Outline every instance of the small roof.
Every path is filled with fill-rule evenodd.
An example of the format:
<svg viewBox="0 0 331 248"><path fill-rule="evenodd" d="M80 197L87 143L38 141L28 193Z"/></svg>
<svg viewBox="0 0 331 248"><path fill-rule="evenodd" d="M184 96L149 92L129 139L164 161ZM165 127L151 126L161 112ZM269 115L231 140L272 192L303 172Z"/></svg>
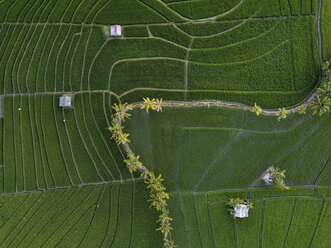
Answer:
<svg viewBox="0 0 331 248"><path fill-rule="evenodd" d="M71 107L71 97L69 96L61 96L59 102L59 106L62 107Z"/></svg>
<svg viewBox="0 0 331 248"><path fill-rule="evenodd" d="M110 35L113 36L121 36L121 26L119 25L111 25L110 28Z"/></svg>
<svg viewBox="0 0 331 248"><path fill-rule="evenodd" d="M271 185L273 184L273 180L271 175L270 172L267 172L263 174L262 179L264 181L266 185Z"/></svg>
<svg viewBox="0 0 331 248"><path fill-rule="evenodd" d="M245 204L237 204L234 209L235 215L235 217L239 218L243 218L248 217L249 207Z"/></svg>

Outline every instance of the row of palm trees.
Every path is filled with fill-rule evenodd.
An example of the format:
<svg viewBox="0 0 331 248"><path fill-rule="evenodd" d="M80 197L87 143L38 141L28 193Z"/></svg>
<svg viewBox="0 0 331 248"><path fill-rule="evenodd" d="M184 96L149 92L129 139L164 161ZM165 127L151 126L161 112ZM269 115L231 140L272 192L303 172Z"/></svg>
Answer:
<svg viewBox="0 0 331 248"><path fill-rule="evenodd" d="M322 70L323 78L320 87L316 89L317 95L316 99L310 104L310 106L313 112L313 114L317 114L318 112L319 116L321 116L330 112L331 106L331 63L330 61L326 61L322 66ZM286 119L287 115L287 112L285 108L280 108L278 109L277 118L278 122L282 119ZM262 112L262 108L255 103L252 109L252 112L255 112L258 117ZM307 107L302 106L298 110L299 115L306 114Z"/></svg>
<svg viewBox="0 0 331 248"><path fill-rule="evenodd" d="M172 230L171 223L172 220L169 216L169 212L167 208L167 200L169 199L169 195L166 191L165 187L162 182L164 181L160 173L156 178L155 173L149 171L142 163L140 160L140 156L135 154L128 146L129 141L129 134L123 131L124 127L121 123L125 123L125 119L130 118L131 114L127 112L133 109L133 106L127 103L123 104L115 104L112 108L116 111L112 116L112 122L110 127L108 127L112 134L111 138L115 140L119 144L125 146L127 153L127 157L124 161L130 173L140 172L148 189L150 189L150 197L149 202L151 202L151 207L154 207L157 211L161 212L157 221L159 224L158 230L163 234L164 248L174 248L175 246L170 236L170 231ZM146 109L147 114L149 109L157 111L157 112L162 111L162 99L149 99L148 97L143 99L144 101L140 109Z"/></svg>

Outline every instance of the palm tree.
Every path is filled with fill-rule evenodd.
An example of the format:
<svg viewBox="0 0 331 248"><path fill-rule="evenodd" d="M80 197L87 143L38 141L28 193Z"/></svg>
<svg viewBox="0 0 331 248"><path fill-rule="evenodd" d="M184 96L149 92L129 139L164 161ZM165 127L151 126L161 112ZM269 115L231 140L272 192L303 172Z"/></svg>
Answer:
<svg viewBox="0 0 331 248"><path fill-rule="evenodd" d="M109 129L112 133L111 139L112 138L113 140L113 138L117 139L119 133L122 132L123 127L118 123L118 122L114 121L112 122L112 126L108 127L108 131Z"/></svg>
<svg viewBox="0 0 331 248"><path fill-rule="evenodd" d="M168 215L169 211L164 209L162 209L162 213L159 217L159 220L156 222L160 222L160 226L157 230L164 234L164 238L167 238L169 233L170 232L172 228L170 224L171 219L172 220Z"/></svg>
<svg viewBox="0 0 331 248"><path fill-rule="evenodd" d="M326 81L320 86L322 87L317 88L317 92L321 94L322 98L323 97L331 98L331 81Z"/></svg>
<svg viewBox="0 0 331 248"><path fill-rule="evenodd" d="M284 178L285 180L285 170L281 171L279 168L275 167L271 167L270 170L270 174L273 179L274 182L276 187L282 189L288 189L290 188L285 185L285 183Z"/></svg>
<svg viewBox="0 0 331 248"><path fill-rule="evenodd" d="M157 108L156 106L156 111L159 112L161 111L162 113L162 105L161 107L162 103L162 97L159 101L159 99L156 99L156 104Z"/></svg>
<svg viewBox="0 0 331 248"><path fill-rule="evenodd" d="M126 112L133 109L132 105L127 104L129 103L122 104L118 104L117 106L116 102L112 107L116 112L117 113L113 114L113 118L120 122L125 121L125 118L128 118L132 115Z"/></svg>
<svg viewBox="0 0 331 248"><path fill-rule="evenodd" d="M132 142L128 139L129 134L127 133L123 133L122 131L120 132L119 132L116 138L116 142L119 144L125 145L123 144L128 143Z"/></svg>
<svg viewBox="0 0 331 248"><path fill-rule="evenodd" d="M164 247L167 248L175 248L174 242L168 239L164 239Z"/></svg>
<svg viewBox="0 0 331 248"><path fill-rule="evenodd" d="M130 172L131 173L135 172L137 169L142 168L142 164L139 160L140 156L139 155L135 155L132 151L129 151L128 154L128 159L124 160L124 161L126 164Z"/></svg>
<svg viewBox="0 0 331 248"><path fill-rule="evenodd" d="M146 109L147 114L149 110L150 107L152 110L156 110L157 108L157 103L155 99L154 98L151 100L147 97L148 98L143 98L144 102L141 107L141 109Z"/></svg>
<svg viewBox="0 0 331 248"><path fill-rule="evenodd" d="M301 116L302 114L306 115L306 111L307 107L305 107L301 106L298 110L298 112Z"/></svg>
<svg viewBox="0 0 331 248"><path fill-rule="evenodd" d="M262 108L255 103L253 108L252 111L256 113L257 117L258 116L262 113Z"/></svg>
<svg viewBox="0 0 331 248"><path fill-rule="evenodd" d="M278 116L277 120L280 121L281 119L285 119L287 117L287 113L285 108L279 108Z"/></svg>
<svg viewBox="0 0 331 248"><path fill-rule="evenodd" d="M329 112L330 111L331 103L331 99L326 96L319 98L321 97L317 96L317 99L311 103L311 107L313 110L313 114L319 113L319 117L320 116Z"/></svg>

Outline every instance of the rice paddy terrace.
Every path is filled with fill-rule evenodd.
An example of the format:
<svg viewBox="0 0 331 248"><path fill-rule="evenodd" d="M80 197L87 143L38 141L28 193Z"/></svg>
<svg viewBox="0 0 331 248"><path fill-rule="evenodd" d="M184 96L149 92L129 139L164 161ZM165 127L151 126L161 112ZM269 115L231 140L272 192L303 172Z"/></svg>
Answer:
<svg viewBox="0 0 331 248"><path fill-rule="evenodd" d="M139 102L144 97L162 97L164 101L189 102L210 100L234 102L251 106L256 102L265 109L297 106L306 100L315 90L321 77L321 61L331 58L331 2L327 0L98 0L0 0L0 147L0 247L107 247L118 248L163 247L161 234L156 231L157 213L149 207L147 190L139 176L129 174L123 162L126 155L123 148L110 139L111 105L116 102ZM135 108L125 126L130 135L132 150L138 153L147 168L163 175L170 196L169 205L174 229L170 234L178 247L226 247L299 247L331 247L331 218L330 113L320 117L307 110L307 115L292 114L278 123L275 116L257 116L244 109L210 106L212 107L164 107L162 113L149 113ZM258 179L271 164L286 170L286 182L291 188L285 191L264 187ZM247 219L233 221L224 202L231 196L251 199L254 205ZM59 98L64 94L72 95L72 108L59 108ZM111 24L121 24L123 33L122 37L111 37L108 30Z"/></svg>

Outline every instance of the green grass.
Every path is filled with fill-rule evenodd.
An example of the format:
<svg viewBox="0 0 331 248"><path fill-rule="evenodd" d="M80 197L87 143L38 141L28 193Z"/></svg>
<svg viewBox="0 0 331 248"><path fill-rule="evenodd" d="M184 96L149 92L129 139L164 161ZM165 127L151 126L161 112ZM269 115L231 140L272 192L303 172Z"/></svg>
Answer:
<svg viewBox="0 0 331 248"><path fill-rule="evenodd" d="M128 26L123 28L125 29L123 30L125 38L126 37L149 37L149 35L148 31L147 26Z"/></svg>
<svg viewBox="0 0 331 248"><path fill-rule="evenodd" d="M113 247L121 247L122 242L130 243L150 247L154 245L160 246L161 237L155 232L156 224L156 214L149 210L147 201L141 200L147 198L147 191L142 183L119 184L79 188L63 189L41 192L37 192L14 195L9 197L8 195L0 196L2 216L1 214L2 223L0 229L5 235L0 238L0 247L17 247L40 246L53 247L58 246L63 247L96 245L103 247L113 243ZM128 231L131 235L127 235Z"/></svg>
<svg viewBox="0 0 331 248"><path fill-rule="evenodd" d="M171 194L170 209L176 212L174 207L178 208L183 216L184 226L186 231L187 237L183 234L176 237L175 241L183 246L194 247L200 246L199 236L203 245L209 245L206 247L278 247L305 247L311 243L315 247L326 247L330 240L327 237L330 203L329 199L325 200L321 198L311 196L311 197L298 196L294 197L275 197L266 190L264 194L268 197L264 200L256 200L252 199L253 207L249 211L249 218L237 219L233 220L228 211L225 202L230 196L229 191L218 191L194 194L188 193L180 193L178 199L177 194ZM247 197L243 192L237 191L232 191L231 197ZM180 213L175 216L180 220ZM306 188L302 188L302 195ZM179 226L174 226L176 231Z"/></svg>
<svg viewBox="0 0 331 248"><path fill-rule="evenodd" d="M175 0L97 0L74 1L35 0L16 1L4 0L0 3L0 94L3 100L4 118L0 120L0 208L0 247L162 247L162 236L157 230L157 213L149 208L149 193L144 184L129 173L123 163L126 151L110 139L111 133L107 130L113 111L110 106L115 102L137 102L146 97L177 101L219 100L243 103L252 106L255 102L264 108L288 107L298 105L306 99L318 83L320 75L320 62L316 24L318 0L227 0L223 1L209 0L179 1ZM144 165L164 177L167 190L170 194L169 206L174 230L171 235L178 247L248 247L330 247L330 199L330 115L312 117L309 110L307 116L290 115L278 123L275 116L257 116L245 110L212 107L182 108L164 107L162 113L149 113L135 109L131 119L124 123L125 129L130 133L131 149L140 156ZM271 164L286 170L286 182L291 188L283 191L261 185L260 176ZM224 202L231 197L250 198L254 205L247 219L232 219ZM329 20L331 4L324 0L321 9L322 55L325 60L330 56ZM63 109L58 107L59 96L66 92L73 93L73 108ZM114 24L122 25L124 36L112 38L103 28Z"/></svg>
<svg viewBox="0 0 331 248"><path fill-rule="evenodd" d="M73 101L75 112L71 109L62 110L58 106L59 94L12 96L4 96L4 115L8 118L4 119L4 162L6 166L4 172L4 187L6 192L52 188L58 186L79 185L83 183L88 183L117 180L130 177L123 163L119 149L110 139L110 132L106 129L107 125L106 117L103 108L103 96L101 93L76 95Z"/></svg>
<svg viewBox="0 0 331 248"><path fill-rule="evenodd" d="M153 36L161 38L185 47L188 47L191 41L191 38L175 26L173 25L152 25L148 27L150 31Z"/></svg>
<svg viewBox="0 0 331 248"><path fill-rule="evenodd" d="M284 121L278 122L275 117L262 116L258 117L249 111L210 107L201 107L196 109L180 108L164 108L163 113L151 113L148 118L145 113L137 114L141 111L134 111L132 119L126 123L127 131L131 133L137 133L134 129L141 129L143 133L149 132L155 170L164 176L166 185L171 192L175 189L185 191L189 190L204 191L226 188L243 188L251 186L271 164L287 170L286 178L288 185L303 185L308 184L329 185L328 172L328 167L320 173L329 155L330 146L326 138L329 133L328 123L330 115L322 117L300 116L296 114L291 115ZM132 135L133 147L140 147L145 145L147 139L140 139L141 135ZM142 157L150 157L149 151L139 150ZM188 169L190 173L190 177L185 176ZM311 195L310 188L306 194Z"/></svg>
<svg viewBox="0 0 331 248"><path fill-rule="evenodd" d="M331 2L329 1L324 1L326 0L322 1L321 26L322 37L323 51L323 59L325 60L329 60L331 57L331 31L329 26L328 23L330 23L331 19Z"/></svg>
<svg viewBox="0 0 331 248"><path fill-rule="evenodd" d="M211 17L224 13L230 10L238 4L239 2L238 0L234 1L230 0L222 1L212 0L208 0L206 1L186 1L169 3L168 6L186 18L194 20L199 19Z"/></svg>

